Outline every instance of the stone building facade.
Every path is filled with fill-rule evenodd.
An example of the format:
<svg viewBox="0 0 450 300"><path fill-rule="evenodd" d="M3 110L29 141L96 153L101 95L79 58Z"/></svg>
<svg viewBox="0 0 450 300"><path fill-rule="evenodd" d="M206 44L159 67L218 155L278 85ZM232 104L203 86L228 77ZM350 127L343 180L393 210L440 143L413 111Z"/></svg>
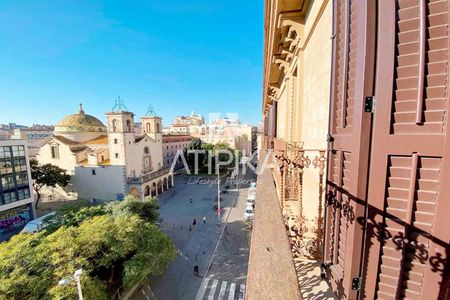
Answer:
<svg viewBox="0 0 450 300"><path fill-rule="evenodd" d="M100 199L104 200L123 199L125 195L132 194L138 197L156 196L173 186L173 176L169 168L164 168L163 157L163 143L161 118L154 115L146 115L141 118L141 133L136 133L134 118L134 114L120 107L106 114L107 126L95 117L89 115L80 107L79 113L64 117L56 126L54 135L46 140L41 146L37 156L39 164L51 163L68 171L73 177L71 182L72 188L83 199Z"/></svg>
<svg viewBox="0 0 450 300"><path fill-rule="evenodd" d="M260 159L269 154L272 175L279 210L272 210L271 214L278 215L281 222L274 220L268 225L267 216L256 204L247 285L247 298L254 299L268 295L277 295L278 299L299 299L299 285L294 275L297 259L320 259L322 254L322 238L324 194L325 177L332 47L332 2L327 0L313 1L295 1L265 0L264 32L265 30L264 52L263 99L262 103L263 123L260 135ZM268 260L257 248L266 242L264 235L288 242L291 253L290 258L286 258L283 246L274 246L273 260ZM271 184L266 173L258 175L257 198L270 193ZM266 268L268 273L273 269L283 269L283 279L274 276L258 283L258 274L265 273ZM268 291L266 287L271 287L272 291ZM274 226L281 223L285 226Z"/></svg>

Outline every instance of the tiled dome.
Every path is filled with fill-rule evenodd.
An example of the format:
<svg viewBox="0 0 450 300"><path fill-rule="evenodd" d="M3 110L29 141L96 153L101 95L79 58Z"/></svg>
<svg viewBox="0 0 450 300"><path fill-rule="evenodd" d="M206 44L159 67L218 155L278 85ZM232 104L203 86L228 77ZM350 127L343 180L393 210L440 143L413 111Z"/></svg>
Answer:
<svg viewBox="0 0 450 300"><path fill-rule="evenodd" d="M80 103L80 109L78 113L69 115L65 117L55 125L55 133L69 133L73 132L82 133L103 133L107 131L106 127L100 120L93 116L86 114L82 108L82 106Z"/></svg>

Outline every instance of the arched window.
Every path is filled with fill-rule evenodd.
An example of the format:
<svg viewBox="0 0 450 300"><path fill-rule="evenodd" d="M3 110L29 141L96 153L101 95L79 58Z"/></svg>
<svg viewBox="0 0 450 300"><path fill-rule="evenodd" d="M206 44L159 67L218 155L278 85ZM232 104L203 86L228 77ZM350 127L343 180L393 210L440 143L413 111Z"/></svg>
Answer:
<svg viewBox="0 0 450 300"><path fill-rule="evenodd" d="M147 146L144 147L144 152L145 154L149 154L149 147Z"/></svg>
<svg viewBox="0 0 450 300"><path fill-rule="evenodd" d="M146 131L147 133L151 132L151 127L150 123L147 123L146 126Z"/></svg>
<svg viewBox="0 0 450 300"><path fill-rule="evenodd" d="M127 132L130 132L131 130L131 124L130 120L127 120L126 122L126 126Z"/></svg>
<svg viewBox="0 0 450 300"><path fill-rule="evenodd" d="M114 119L112 121L113 132L116 132L117 130L117 121L118 120Z"/></svg>
<svg viewBox="0 0 450 300"><path fill-rule="evenodd" d="M158 122L156 125L156 129L158 129L155 131L159 133L160 131L160 125Z"/></svg>

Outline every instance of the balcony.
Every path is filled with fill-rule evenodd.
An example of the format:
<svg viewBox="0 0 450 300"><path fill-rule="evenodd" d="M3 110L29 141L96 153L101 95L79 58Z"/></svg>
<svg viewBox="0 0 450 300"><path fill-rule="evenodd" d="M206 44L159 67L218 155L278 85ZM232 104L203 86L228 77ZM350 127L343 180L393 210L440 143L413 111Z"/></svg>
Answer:
<svg viewBox="0 0 450 300"><path fill-rule="evenodd" d="M300 291L288 238L272 175L270 169L265 169L263 173L258 175L257 184L257 204L255 207L255 214L252 232L246 294L246 299L301 299ZM259 165L263 165L261 160Z"/></svg>
<svg viewBox="0 0 450 300"><path fill-rule="evenodd" d="M265 159L272 165L273 169L268 169L258 175L257 192L257 202L252 237L250 254L249 273L247 283L247 299L255 299L259 296L265 299L301 299L301 295L307 300L312 293L323 297L319 299L333 299L332 293L325 281L321 280L320 271L320 263L322 256L324 191L326 160L326 149L305 149L295 144L290 144L277 138L265 136L262 142L262 149L260 157L260 167ZM266 153L270 155L269 159L265 158Z"/></svg>
<svg viewBox="0 0 450 300"><path fill-rule="evenodd" d="M127 183L130 184L141 184L148 181L159 177L170 173L170 168L164 168L157 171L145 174L139 177L127 177Z"/></svg>

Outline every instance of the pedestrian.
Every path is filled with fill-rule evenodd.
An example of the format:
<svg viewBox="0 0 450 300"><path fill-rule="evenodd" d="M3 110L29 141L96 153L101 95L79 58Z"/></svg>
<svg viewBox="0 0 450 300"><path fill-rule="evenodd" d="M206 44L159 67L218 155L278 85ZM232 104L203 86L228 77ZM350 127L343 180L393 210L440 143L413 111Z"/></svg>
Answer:
<svg viewBox="0 0 450 300"><path fill-rule="evenodd" d="M197 223L196 219L194 217L193 222L193 226L195 227Z"/></svg>
<svg viewBox="0 0 450 300"><path fill-rule="evenodd" d="M192 196L189 200L191 204L193 203L192 198Z"/></svg>
<svg viewBox="0 0 450 300"><path fill-rule="evenodd" d="M204 216L203 219L203 223L206 224L206 216Z"/></svg>

